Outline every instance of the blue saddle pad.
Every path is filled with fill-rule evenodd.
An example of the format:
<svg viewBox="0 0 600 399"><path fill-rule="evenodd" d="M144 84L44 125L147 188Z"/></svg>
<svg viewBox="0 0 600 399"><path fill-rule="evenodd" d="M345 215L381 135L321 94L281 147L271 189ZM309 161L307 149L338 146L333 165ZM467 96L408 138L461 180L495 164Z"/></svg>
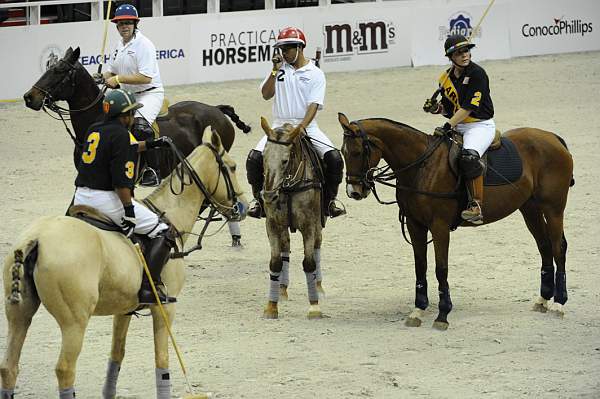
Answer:
<svg viewBox="0 0 600 399"><path fill-rule="evenodd" d="M484 185L492 186L508 184L516 181L521 177L523 170L521 158L513 142L507 138L501 137L501 147L487 152L487 171L484 180Z"/></svg>

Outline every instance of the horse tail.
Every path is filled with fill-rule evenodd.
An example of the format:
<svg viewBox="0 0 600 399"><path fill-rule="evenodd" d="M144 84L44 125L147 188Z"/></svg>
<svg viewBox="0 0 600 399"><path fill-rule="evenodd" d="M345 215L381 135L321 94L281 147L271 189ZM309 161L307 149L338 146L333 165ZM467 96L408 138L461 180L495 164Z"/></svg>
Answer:
<svg viewBox="0 0 600 399"><path fill-rule="evenodd" d="M9 304L19 304L22 300L23 286L24 280L31 285L33 295L38 296L33 279L33 270L37 261L39 244L37 240L32 240L27 243L24 249L20 248L14 251L14 260L11 269L12 280L11 283L11 293L7 299Z"/></svg>
<svg viewBox="0 0 600 399"><path fill-rule="evenodd" d="M251 132L251 127L241 120L237 114L232 106L228 105L217 105L216 107L224 114L228 116L242 132L247 133Z"/></svg>
<svg viewBox="0 0 600 399"><path fill-rule="evenodd" d="M554 133L554 134L562 145L564 146L567 151L569 151L568 147L564 139L557 134ZM569 185L570 187L574 186L575 182L573 175L571 178L570 185Z"/></svg>

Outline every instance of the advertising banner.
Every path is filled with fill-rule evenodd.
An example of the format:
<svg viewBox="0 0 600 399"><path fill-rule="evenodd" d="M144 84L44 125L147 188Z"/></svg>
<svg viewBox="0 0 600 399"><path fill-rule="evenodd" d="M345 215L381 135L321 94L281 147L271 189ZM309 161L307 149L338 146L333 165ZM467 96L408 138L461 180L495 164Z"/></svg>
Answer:
<svg viewBox="0 0 600 399"><path fill-rule="evenodd" d="M526 2L514 2L510 4L510 10L509 27L512 56L522 56L570 52L600 50L600 1L580 0L563 1L559 0L531 0Z"/></svg>
<svg viewBox="0 0 600 399"><path fill-rule="evenodd" d="M449 34L461 34L468 37L479 22L486 8L486 4L466 6L420 7L414 9L412 20L412 45L411 57L413 66L447 64L448 60L444 53L444 41ZM473 50L473 61L491 59L505 59L510 57L510 45L508 33L508 4L496 2L492 7L472 40L477 47Z"/></svg>

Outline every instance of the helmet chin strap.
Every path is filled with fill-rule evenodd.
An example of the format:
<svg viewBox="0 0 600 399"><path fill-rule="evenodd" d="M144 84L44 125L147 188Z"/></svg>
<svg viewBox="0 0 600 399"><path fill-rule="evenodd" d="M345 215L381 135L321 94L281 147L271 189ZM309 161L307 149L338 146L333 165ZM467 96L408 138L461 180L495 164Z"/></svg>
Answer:
<svg viewBox="0 0 600 399"><path fill-rule="evenodd" d="M290 63L293 65L295 65L298 59L299 53L299 45L297 45L296 48L296 52L294 60Z"/></svg>

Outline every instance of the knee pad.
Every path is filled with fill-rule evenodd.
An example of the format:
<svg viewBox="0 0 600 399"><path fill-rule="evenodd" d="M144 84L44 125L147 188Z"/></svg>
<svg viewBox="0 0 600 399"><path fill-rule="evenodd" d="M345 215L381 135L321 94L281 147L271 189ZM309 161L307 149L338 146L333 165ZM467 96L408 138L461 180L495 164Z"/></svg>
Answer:
<svg viewBox="0 0 600 399"><path fill-rule="evenodd" d="M132 133L136 139L140 141L144 141L154 136L154 131L149 123L145 118L141 117L134 118L134 123L132 129Z"/></svg>
<svg viewBox="0 0 600 399"><path fill-rule="evenodd" d="M264 179L263 156L261 152L253 149L249 153L246 162L247 177L248 181L251 185L260 185L262 186Z"/></svg>
<svg viewBox="0 0 600 399"><path fill-rule="evenodd" d="M476 177L481 175L483 171L483 167L480 160L480 157L477 151L470 149L462 149L459 162L460 170L462 175L465 179L470 180Z"/></svg>
<svg viewBox="0 0 600 399"><path fill-rule="evenodd" d="M325 170L326 179L328 183L337 184L339 185L343 179L343 171L344 163L340 151L335 149L325 153L323 158L325 163L326 171Z"/></svg>

